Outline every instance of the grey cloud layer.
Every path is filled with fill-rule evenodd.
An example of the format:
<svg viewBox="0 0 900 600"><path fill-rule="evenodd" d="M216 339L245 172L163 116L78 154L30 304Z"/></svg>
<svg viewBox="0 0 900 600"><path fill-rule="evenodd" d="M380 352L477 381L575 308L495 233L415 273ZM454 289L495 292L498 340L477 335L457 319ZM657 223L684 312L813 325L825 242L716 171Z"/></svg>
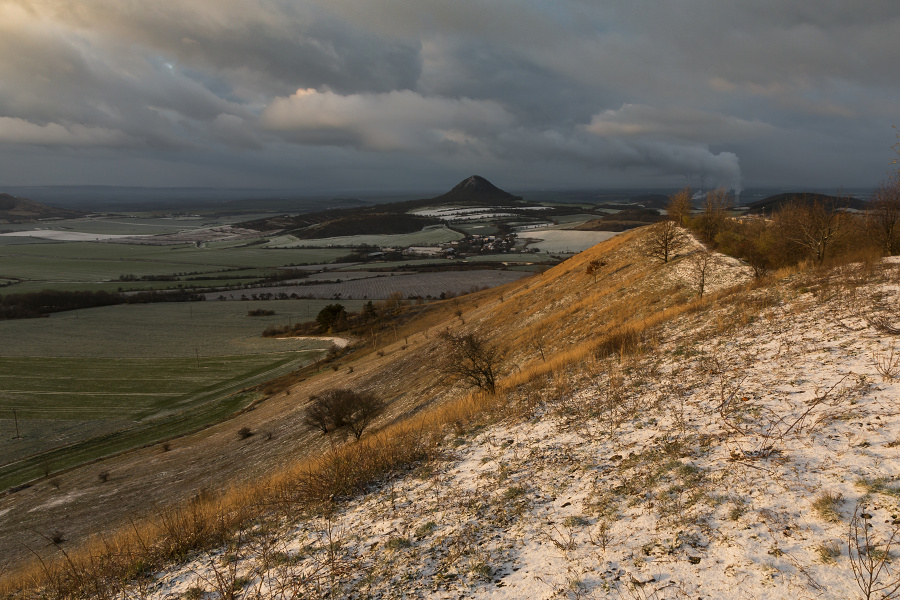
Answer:
<svg viewBox="0 0 900 600"><path fill-rule="evenodd" d="M509 179L564 179L572 185L664 185L694 177L738 188L744 183L789 182L791 165L772 165L773 151L794 161L798 184L821 175L821 185L875 183L890 158L891 124L900 121L900 82L892 75L900 46L900 8L894 0L838 1L817 5L785 0L620 2L564 0L523 3L510 0L423 0L414 5L396 0L207 0L134 3L115 0L0 0L0 160L26 148L40 165L65 156L53 178L64 181L68 168L99 183L143 184L138 165L195 162L203 165L201 185L215 184L216 172L242 173L249 185L285 184L300 170L310 185L329 186L321 161L338 157L348 178L401 187L410 164L449 179L490 169ZM104 153L85 153L90 148L115 149L119 162L133 156L135 167L118 171L133 179L108 181ZM20 179L30 170L5 168L0 161L0 183L41 184Z"/></svg>

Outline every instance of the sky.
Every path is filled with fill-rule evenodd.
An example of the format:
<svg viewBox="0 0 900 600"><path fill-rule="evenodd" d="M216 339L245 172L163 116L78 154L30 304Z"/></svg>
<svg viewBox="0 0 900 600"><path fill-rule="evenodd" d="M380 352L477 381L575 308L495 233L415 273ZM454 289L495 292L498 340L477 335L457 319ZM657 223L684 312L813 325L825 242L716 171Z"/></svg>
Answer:
<svg viewBox="0 0 900 600"><path fill-rule="evenodd" d="M0 0L0 187L42 185L179 186L286 189L314 193L447 189L473 173L509 190L601 188L803 186L819 190L876 185L890 176L900 120L900 7L898 0L421 0L79 0Z"/></svg>

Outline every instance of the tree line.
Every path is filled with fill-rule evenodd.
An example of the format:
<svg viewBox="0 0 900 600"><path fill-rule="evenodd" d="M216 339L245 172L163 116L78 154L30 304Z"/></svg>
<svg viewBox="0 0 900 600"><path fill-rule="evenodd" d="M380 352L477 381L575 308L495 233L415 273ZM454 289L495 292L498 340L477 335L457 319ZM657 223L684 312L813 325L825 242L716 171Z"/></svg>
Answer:
<svg viewBox="0 0 900 600"><path fill-rule="evenodd" d="M193 294L185 290L165 291L147 291L130 294L102 291L76 291L45 290L36 292L0 295L0 320L45 317L52 313L122 304L138 304L145 303L201 301L206 299L202 294Z"/></svg>
<svg viewBox="0 0 900 600"><path fill-rule="evenodd" d="M645 254L666 263L688 246L683 227L691 230L707 247L743 260L751 267L758 278L772 270L795 265L805 261L818 264L835 257L868 252L887 256L900 254L900 177L888 183L880 185L863 210L851 210L848 198L800 194L777 206L768 214L733 217L733 196L723 190L714 190L706 193L696 208L693 203L694 193L686 187L670 197L667 207L668 219L653 226L645 248Z"/></svg>

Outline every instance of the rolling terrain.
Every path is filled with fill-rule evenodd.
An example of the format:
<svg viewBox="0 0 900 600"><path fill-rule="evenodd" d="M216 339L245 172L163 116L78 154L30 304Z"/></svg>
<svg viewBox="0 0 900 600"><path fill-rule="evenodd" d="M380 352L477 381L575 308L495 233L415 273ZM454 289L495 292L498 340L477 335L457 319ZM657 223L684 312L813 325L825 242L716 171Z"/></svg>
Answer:
<svg viewBox="0 0 900 600"><path fill-rule="evenodd" d="M38 203L28 199L14 196L4 193L0 193L0 224L19 223L28 223L48 219L63 219L74 218L84 215L84 211L52 207Z"/></svg>
<svg viewBox="0 0 900 600"><path fill-rule="evenodd" d="M149 446L37 482L0 499L0 525L15 535L0 548L10 565L21 565L35 552L51 562L65 550L74 564L89 565L114 544L118 557L143 556L145 578L126 575L103 584L114 596L126 580L137 597L425 597L728 597L738 580L749 597L846 597L854 593L861 556L883 553L899 509L888 463L897 444L897 415L891 408L900 368L892 343L896 330L897 264L884 262L776 273L767 281L753 283L748 266L716 254L699 300L694 243L670 263L660 264L645 256L646 227L618 235L540 274L462 297L404 309L412 317L350 344L345 352L258 388L264 398L234 419L162 445ZM387 401L387 409L359 441L311 429L303 419L310 397L336 386L369 391ZM480 335L505 355L497 395L476 393L441 369L449 356L443 333ZM189 517L206 530L181 558L171 567L172 520ZM857 535L874 516L879 520L872 543Z"/></svg>

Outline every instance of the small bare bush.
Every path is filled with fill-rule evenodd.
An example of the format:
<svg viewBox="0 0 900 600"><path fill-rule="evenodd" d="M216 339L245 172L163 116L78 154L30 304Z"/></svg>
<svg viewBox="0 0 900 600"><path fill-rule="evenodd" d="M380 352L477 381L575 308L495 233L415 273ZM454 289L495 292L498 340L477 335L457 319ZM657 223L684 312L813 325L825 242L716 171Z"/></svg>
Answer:
<svg viewBox="0 0 900 600"><path fill-rule="evenodd" d="M894 343L892 343L887 353L881 354L877 354L873 352L872 357L876 369L884 381L890 381L900 375L900 353L896 352Z"/></svg>

